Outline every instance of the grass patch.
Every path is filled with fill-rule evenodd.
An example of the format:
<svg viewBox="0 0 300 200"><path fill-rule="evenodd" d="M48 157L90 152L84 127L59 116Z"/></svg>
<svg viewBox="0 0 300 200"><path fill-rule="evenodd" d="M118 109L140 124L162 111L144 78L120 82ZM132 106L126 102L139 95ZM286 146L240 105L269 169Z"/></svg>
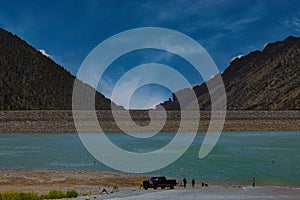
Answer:
<svg viewBox="0 0 300 200"><path fill-rule="evenodd" d="M57 190L53 190L51 191L50 191L46 194L40 195L36 193L30 192L20 192L8 191L0 193L0 200L35 200L52 199L71 198L75 198L80 195L74 190L67 191L66 193Z"/></svg>
<svg viewBox="0 0 300 200"><path fill-rule="evenodd" d="M43 200L44 199L60 199L65 197L66 195L64 192L56 190L52 190L48 192L49 193L41 196Z"/></svg>
<svg viewBox="0 0 300 200"><path fill-rule="evenodd" d="M78 192L74 190L69 190L71 191L67 191L66 196L68 198L75 198L80 195L79 194Z"/></svg>
<svg viewBox="0 0 300 200"><path fill-rule="evenodd" d="M36 193L30 192L18 192L9 191L5 192L2 192L0 196L1 196L0 200L41 200L40 196Z"/></svg>

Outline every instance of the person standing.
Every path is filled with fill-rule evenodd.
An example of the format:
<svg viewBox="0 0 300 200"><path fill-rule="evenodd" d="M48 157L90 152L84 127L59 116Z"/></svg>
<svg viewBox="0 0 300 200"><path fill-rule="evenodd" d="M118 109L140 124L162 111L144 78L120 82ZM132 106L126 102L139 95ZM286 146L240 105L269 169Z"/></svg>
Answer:
<svg viewBox="0 0 300 200"><path fill-rule="evenodd" d="M195 183L195 179L192 179L192 186L194 189Z"/></svg>
<svg viewBox="0 0 300 200"><path fill-rule="evenodd" d="M186 187L186 185L187 181L185 177L183 180L183 185L185 189Z"/></svg>

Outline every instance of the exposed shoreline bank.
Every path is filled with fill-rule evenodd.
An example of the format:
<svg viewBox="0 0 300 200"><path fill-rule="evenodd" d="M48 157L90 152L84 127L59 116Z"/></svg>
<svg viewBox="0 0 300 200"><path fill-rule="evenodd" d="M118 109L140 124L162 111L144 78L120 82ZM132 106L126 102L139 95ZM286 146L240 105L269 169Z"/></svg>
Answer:
<svg viewBox="0 0 300 200"><path fill-rule="evenodd" d="M45 170L0 170L0 192L10 191L21 192L34 192L40 194L44 194L52 190L66 191L71 190L75 190L81 195L97 195L101 194L102 190L105 189L111 194L121 194L126 196L142 194L151 192L164 191L160 189L156 190L150 189L147 191L140 187L143 180L148 179L150 175L118 173L116 172L108 172L84 170L58 169ZM201 187L201 180L197 180L195 188L188 184L186 189L202 189L200 190L211 189L239 189L245 187L252 187L251 183L247 184L240 184L228 182L217 182L207 181L209 187ZM259 184L256 188L266 188L270 187L277 188L299 188L299 186L283 185ZM117 187L120 191L113 191L113 187ZM177 186L175 190L184 188ZM107 198L110 195L106 195ZM180 182L179 178L177 181Z"/></svg>
<svg viewBox="0 0 300 200"><path fill-rule="evenodd" d="M34 110L32 111L0 111L0 133L77 133L76 129L74 125L72 110ZM223 131L298 131L300 128L300 113L299 109L294 111L226 111L226 122ZM190 117L187 126L182 128L188 132L190 127L199 126L198 131L201 132L206 132L210 121L210 111L200 111L200 122L194 119L197 112L190 111L186 111ZM111 111L105 110L103 111L97 111L98 120L104 132L122 132L116 124L112 116ZM167 114L168 118L161 132L177 132L180 122L180 111L168 111ZM146 111L130 111L132 117L136 124L142 125L146 125L150 122L148 112ZM86 128L86 132L99 132L99 128L91 126L91 118L89 114L90 111L80 111ZM141 131L134 128L128 122L128 128L133 132L139 132ZM160 120L159 112L156 119L154 120ZM123 111L118 111L122 117ZM127 119L124 118L125 124Z"/></svg>
<svg viewBox="0 0 300 200"><path fill-rule="evenodd" d="M76 190L80 194L86 194L91 193L95 194L99 193L104 189L108 190L116 186L121 187L139 188L139 187L142 182L146 177L142 175L119 173L97 171L83 170L62 169L42 170L34 170L20 169L18 170L0 170L0 192L7 191L26 192L30 191L42 194L49 192L51 190L59 190L65 192L69 190Z"/></svg>

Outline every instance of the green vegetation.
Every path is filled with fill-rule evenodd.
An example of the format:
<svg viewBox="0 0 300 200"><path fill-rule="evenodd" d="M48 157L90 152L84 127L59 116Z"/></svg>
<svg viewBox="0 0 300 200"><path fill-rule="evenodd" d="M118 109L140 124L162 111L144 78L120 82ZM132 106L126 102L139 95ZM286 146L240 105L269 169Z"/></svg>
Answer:
<svg viewBox="0 0 300 200"><path fill-rule="evenodd" d="M53 191L49 191L49 193L41 196L43 200L44 199L53 199L68 198L74 198L78 196L80 194L74 190L67 191L66 193L65 193L61 191L55 190L51 190Z"/></svg>
<svg viewBox="0 0 300 200"><path fill-rule="evenodd" d="M51 190L53 191L50 191L46 194L40 195L36 193L30 192L19 192L9 191L0 193L0 200L35 200L52 199L71 198L75 198L79 195L78 192L77 192L73 190L68 191L65 193L61 191L55 190Z"/></svg>
<svg viewBox="0 0 300 200"><path fill-rule="evenodd" d="M67 191L66 196L68 198L75 198L79 195L77 191L73 190L69 190L71 191Z"/></svg>
<svg viewBox="0 0 300 200"><path fill-rule="evenodd" d="M2 199L0 200L41 200L41 198L38 194L30 192L21 192L19 193L11 191L6 191L8 192L2 192L1 195Z"/></svg>
<svg viewBox="0 0 300 200"><path fill-rule="evenodd" d="M75 76L72 75L62 67L49 58L43 55L34 48L18 37L0 28L0 110L31 110L35 109L44 110L68 110L72 109L72 93ZM97 92L95 96L96 109L103 110L109 110L111 105L110 100L106 99L103 95ZM95 90L87 85L83 84L82 90Z"/></svg>
<svg viewBox="0 0 300 200"><path fill-rule="evenodd" d="M66 195L64 192L56 190L51 190L53 191L49 191L49 193L45 195L42 195L42 199L57 199L64 198Z"/></svg>

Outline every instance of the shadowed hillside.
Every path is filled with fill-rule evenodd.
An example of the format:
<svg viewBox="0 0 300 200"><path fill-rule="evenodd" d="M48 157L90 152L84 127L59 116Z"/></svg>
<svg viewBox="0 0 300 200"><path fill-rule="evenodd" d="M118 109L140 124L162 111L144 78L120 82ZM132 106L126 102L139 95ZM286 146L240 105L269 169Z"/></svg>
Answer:
<svg viewBox="0 0 300 200"><path fill-rule="evenodd" d="M226 91L227 101L227 106L229 110L300 110L300 104L300 38L296 37L289 37L282 41L271 43L266 46L263 51L254 51L247 55L240 58L237 58L231 62L229 67L221 75L223 79ZM193 88L198 98L199 103L201 110L210 109L210 100L206 85L207 84L202 84ZM176 96L184 94L191 89L186 89L175 93L172 100L167 101L161 104L168 110L174 110L179 109ZM214 88L218 88L217 84Z"/></svg>
<svg viewBox="0 0 300 200"><path fill-rule="evenodd" d="M0 28L0 110L21 110L40 109L65 110L72 109L72 93L75 77L72 75L62 67L49 58L43 55L34 48L18 37ZM106 99L102 94L96 92L96 109L110 109L111 104L110 100ZM83 90L94 90L90 86L83 84Z"/></svg>

